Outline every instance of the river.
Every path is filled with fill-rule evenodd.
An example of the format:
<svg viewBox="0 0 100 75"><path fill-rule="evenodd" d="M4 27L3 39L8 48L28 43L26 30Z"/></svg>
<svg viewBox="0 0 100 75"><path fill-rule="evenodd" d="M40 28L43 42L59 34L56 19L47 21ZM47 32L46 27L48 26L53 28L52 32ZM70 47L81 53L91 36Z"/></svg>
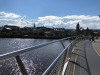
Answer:
<svg viewBox="0 0 100 75"><path fill-rule="evenodd" d="M56 50L52 47L58 47L58 46L60 47L61 44L57 43L54 43L54 44L41 48L35 50L31 52L23 54L20 56L23 63L24 63L25 67L26 68L29 75L41 75L47 68L58 55L61 51L59 48L57 49ZM0 38L0 55L11 52L17 50L25 48L32 46L34 46L40 44L46 43L51 41L53 40L43 39L21 39L15 38L17 39L5 38ZM20 71L17 63L16 62L15 58L14 57L8 60L0 61L0 75L22 75ZM71 42L67 42L68 44Z"/></svg>

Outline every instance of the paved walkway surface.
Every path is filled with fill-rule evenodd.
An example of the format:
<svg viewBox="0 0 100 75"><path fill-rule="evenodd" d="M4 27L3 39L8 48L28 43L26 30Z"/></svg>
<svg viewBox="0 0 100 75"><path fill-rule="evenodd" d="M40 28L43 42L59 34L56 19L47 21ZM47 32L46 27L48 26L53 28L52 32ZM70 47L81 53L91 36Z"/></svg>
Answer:
<svg viewBox="0 0 100 75"><path fill-rule="evenodd" d="M97 53L93 47L94 46L95 48L95 43L97 42L92 43L91 41L87 40L83 41L81 41L81 42L77 44L72 53L71 58L69 62L68 68L67 69L65 75L100 75L100 57ZM100 45L99 46L100 48Z"/></svg>
<svg viewBox="0 0 100 75"><path fill-rule="evenodd" d="M93 47L97 54L100 56L100 39L96 39L95 42L92 42Z"/></svg>

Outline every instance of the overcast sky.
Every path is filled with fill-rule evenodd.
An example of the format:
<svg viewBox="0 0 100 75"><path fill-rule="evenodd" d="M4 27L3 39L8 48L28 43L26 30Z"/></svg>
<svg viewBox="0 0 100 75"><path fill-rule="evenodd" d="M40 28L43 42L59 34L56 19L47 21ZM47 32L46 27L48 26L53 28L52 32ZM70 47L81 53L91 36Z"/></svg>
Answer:
<svg viewBox="0 0 100 75"><path fill-rule="evenodd" d="M28 26L33 26L34 22L36 25L37 26L43 26L52 27L69 28L76 28L76 24L79 22L81 27L85 28L88 27L91 29L100 29L100 18L97 16L100 15L100 0L0 0L0 26L2 26L6 24L16 25L21 27Z"/></svg>

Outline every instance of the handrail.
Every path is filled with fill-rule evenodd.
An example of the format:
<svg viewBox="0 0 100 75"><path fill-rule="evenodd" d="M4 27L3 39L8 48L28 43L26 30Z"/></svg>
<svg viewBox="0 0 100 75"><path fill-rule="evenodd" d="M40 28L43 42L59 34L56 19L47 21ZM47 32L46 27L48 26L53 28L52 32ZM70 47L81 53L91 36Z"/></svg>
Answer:
<svg viewBox="0 0 100 75"><path fill-rule="evenodd" d="M48 43L41 44L33 46L26 48L18 50L4 54L0 55L0 61L13 57L15 57L15 59L16 59L20 69L23 75L28 75L23 64L23 63L20 58L20 55L24 53L29 52L34 50L48 45L56 42L60 42L64 48L64 49L52 63L48 68L43 74L44 75L46 75L51 71L58 61L63 55L64 54L65 54L64 57L63 61L64 61L63 63L65 63L65 62L66 59L65 59L67 55L67 52L66 54L68 47L70 47L75 41L75 40L70 43L67 47L64 47L64 44L61 42L64 40L71 39L70 36L69 38L65 38L58 40L52 41ZM61 64L63 65L65 64Z"/></svg>
<svg viewBox="0 0 100 75"><path fill-rule="evenodd" d="M65 63L66 62L67 62L68 61L69 61L70 56L67 55L68 53L69 55L69 53L67 50L69 48L67 47L69 47L73 44L75 44L76 40L75 40L73 41L68 45L65 47L65 48L58 56L52 63L46 70L42 75L50 75L48 74L53 75L49 73L51 72L52 68L53 69L55 65L64 53L65 52L67 51L67 54L66 52L66 56L68 56L65 58L64 61L63 68ZM66 58L68 58L68 60L66 61L66 59ZM59 74L59 75L63 74L61 73ZM58 75L58 74L54 74L54 75ZM71 51L72 51L72 50L71 49ZM63 71L63 70L62 69L62 71Z"/></svg>
<svg viewBox="0 0 100 75"><path fill-rule="evenodd" d="M67 51L67 48L71 45L69 44L58 56L47 69L42 75L48 75L49 72L54 66L63 54L65 51L66 49ZM74 41L70 42L73 43L73 42Z"/></svg>

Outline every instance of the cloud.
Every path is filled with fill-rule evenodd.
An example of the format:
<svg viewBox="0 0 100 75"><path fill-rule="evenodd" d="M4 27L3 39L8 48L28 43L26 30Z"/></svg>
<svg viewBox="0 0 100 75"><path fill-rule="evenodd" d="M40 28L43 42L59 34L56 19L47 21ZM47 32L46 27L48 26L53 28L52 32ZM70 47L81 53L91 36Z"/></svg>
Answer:
<svg viewBox="0 0 100 75"><path fill-rule="evenodd" d="M27 17L25 16L21 16L14 13L12 13L0 12L0 26L6 25L7 24L16 25L22 27L26 26L30 27L28 26L33 26L35 22L36 26L44 26L49 27L53 28L51 27L60 28L64 28L68 29L72 28L70 29L74 28L75 29L76 28L76 24L79 22L81 27L85 28L89 27L91 29L100 29L100 18L97 16L83 15L70 15L59 17L61 16L50 16L38 17L37 19L33 20L27 20Z"/></svg>
<svg viewBox="0 0 100 75"><path fill-rule="evenodd" d="M85 28L89 27L90 29L94 29L94 28L96 29L100 29L100 18L97 16L83 15L71 15L62 17L56 16L51 16L37 17L39 18L35 21L38 26L42 26L43 25L49 27L55 27L60 28L58 27L66 28L70 29L68 28L74 28L75 30L76 27L76 25L79 21L81 27Z"/></svg>
<svg viewBox="0 0 100 75"><path fill-rule="evenodd" d="M21 16L14 13L12 13L0 12L0 18L17 18L21 17Z"/></svg>
<svg viewBox="0 0 100 75"><path fill-rule="evenodd" d="M32 26L32 22L30 20L26 20L26 16L23 16L23 17L14 13L12 13L0 12L0 26L7 25L5 24L10 25L16 25L21 27L28 26Z"/></svg>

